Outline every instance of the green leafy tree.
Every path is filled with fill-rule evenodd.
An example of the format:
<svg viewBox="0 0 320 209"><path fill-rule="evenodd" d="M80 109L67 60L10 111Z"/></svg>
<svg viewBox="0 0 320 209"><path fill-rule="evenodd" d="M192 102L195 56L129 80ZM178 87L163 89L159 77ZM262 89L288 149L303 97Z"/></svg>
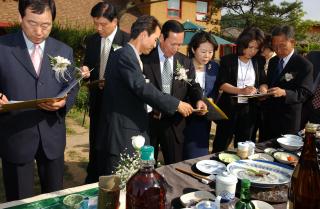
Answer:
<svg viewBox="0 0 320 209"><path fill-rule="evenodd" d="M232 26L237 27L244 28L248 26L256 26L269 33L275 25L280 25L284 24L291 25L296 29L297 35L297 39L302 39L305 37L305 33L311 25L305 24L302 18L305 13L303 10L303 5L301 1L297 0L291 3L284 1L277 5L273 3L273 0L215 0L215 4L217 8L223 8L227 9L227 14L222 17L221 23L223 28Z"/></svg>

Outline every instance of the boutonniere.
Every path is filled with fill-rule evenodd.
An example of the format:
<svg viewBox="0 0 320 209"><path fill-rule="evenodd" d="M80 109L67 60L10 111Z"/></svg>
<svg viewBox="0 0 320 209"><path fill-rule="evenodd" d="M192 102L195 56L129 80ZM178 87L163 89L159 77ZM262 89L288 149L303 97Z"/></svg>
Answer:
<svg viewBox="0 0 320 209"><path fill-rule="evenodd" d="M119 49L123 47L117 44L112 44L112 47L114 51L118 50Z"/></svg>
<svg viewBox="0 0 320 209"><path fill-rule="evenodd" d="M292 73L285 73L282 79L280 80L286 80L284 81L288 82L293 79L294 79L294 74Z"/></svg>
<svg viewBox="0 0 320 209"><path fill-rule="evenodd" d="M188 79L187 73L189 70L190 69L185 69L179 62L178 60L177 63L177 67L175 71L175 78L176 80L180 80L184 81L190 85L192 84L190 83L192 80L193 79Z"/></svg>
<svg viewBox="0 0 320 209"><path fill-rule="evenodd" d="M60 77L66 81L68 81L65 76L65 74L71 77L68 71L67 70L68 66L72 65L71 64L70 60L67 59L63 57L59 56L55 56L55 57L48 55L49 57L50 63L52 67L52 71L53 69L55 71L55 75L56 79L60 82Z"/></svg>
<svg viewBox="0 0 320 209"><path fill-rule="evenodd" d="M212 67L211 63L209 63L208 65L208 69L209 71Z"/></svg>

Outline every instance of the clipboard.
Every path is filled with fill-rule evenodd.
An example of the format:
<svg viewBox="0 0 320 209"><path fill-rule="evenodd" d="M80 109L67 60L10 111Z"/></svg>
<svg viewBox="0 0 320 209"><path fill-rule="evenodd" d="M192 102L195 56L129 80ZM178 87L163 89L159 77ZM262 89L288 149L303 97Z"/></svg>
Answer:
<svg viewBox="0 0 320 209"><path fill-rule="evenodd" d="M49 98L43 98L31 100L21 101L9 101L9 103L1 105L0 106L0 113L2 112L6 112L15 110L26 109L38 109L38 104L45 102L53 102L58 101L62 99L67 96L67 95L83 78L83 76L78 77L80 78L74 80L64 89L60 92L57 96Z"/></svg>
<svg viewBox="0 0 320 209"><path fill-rule="evenodd" d="M235 95L231 97L243 98L247 98L249 99L251 98L255 98L268 97L274 95L271 93L255 93L257 94L247 95Z"/></svg>
<svg viewBox="0 0 320 209"><path fill-rule="evenodd" d="M227 120L228 118L226 114L215 104L211 98L204 98L203 100L206 104L207 105L208 113L205 115L204 115L207 119L211 121L220 120Z"/></svg>

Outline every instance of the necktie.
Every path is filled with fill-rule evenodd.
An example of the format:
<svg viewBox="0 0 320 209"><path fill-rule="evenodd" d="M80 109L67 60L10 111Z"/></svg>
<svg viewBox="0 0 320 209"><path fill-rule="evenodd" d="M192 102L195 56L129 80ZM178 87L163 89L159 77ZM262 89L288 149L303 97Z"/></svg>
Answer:
<svg viewBox="0 0 320 209"><path fill-rule="evenodd" d="M313 109L317 109L320 108L320 86L319 84L316 90L312 99L312 106L315 108Z"/></svg>
<svg viewBox="0 0 320 209"><path fill-rule="evenodd" d="M37 74L38 76L40 72L41 56L40 48L39 44L34 44L32 53L31 54L31 59L35 70Z"/></svg>
<svg viewBox="0 0 320 209"><path fill-rule="evenodd" d="M165 93L170 94L171 92L171 88L172 76L170 63L168 58L166 56L165 59L163 66L163 69L161 77L162 81L162 91Z"/></svg>
<svg viewBox="0 0 320 209"><path fill-rule="evenodd" d="M280 59L278 66L278 70L277 74L278 72L277 76L279 76L283 70L284 68L283 69L284 60L282 59Z"/></svg>
<svg viewBox="0 0 320 209"><path fill-rule="evenodd" d="M99 78L100 80L105 78L104 77L105 71L108 59L111 47L111 43L109 39L107 38L106 37L102 50L100 57L100 63Z"/></svg>

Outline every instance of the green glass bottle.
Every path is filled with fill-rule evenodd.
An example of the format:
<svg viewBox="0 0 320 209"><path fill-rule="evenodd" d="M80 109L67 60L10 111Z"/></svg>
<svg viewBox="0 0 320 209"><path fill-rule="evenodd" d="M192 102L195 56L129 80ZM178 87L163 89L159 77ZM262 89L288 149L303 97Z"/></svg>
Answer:
<svg viewBox="0 0 320 209"><path fill-rule="evenodd" d="M240 200L237 201L235 205L235 209L255 209L255 207L253 203L251 202L250 187L251 184L249 180L247 179L242 179L241 183Z"/></svg>

